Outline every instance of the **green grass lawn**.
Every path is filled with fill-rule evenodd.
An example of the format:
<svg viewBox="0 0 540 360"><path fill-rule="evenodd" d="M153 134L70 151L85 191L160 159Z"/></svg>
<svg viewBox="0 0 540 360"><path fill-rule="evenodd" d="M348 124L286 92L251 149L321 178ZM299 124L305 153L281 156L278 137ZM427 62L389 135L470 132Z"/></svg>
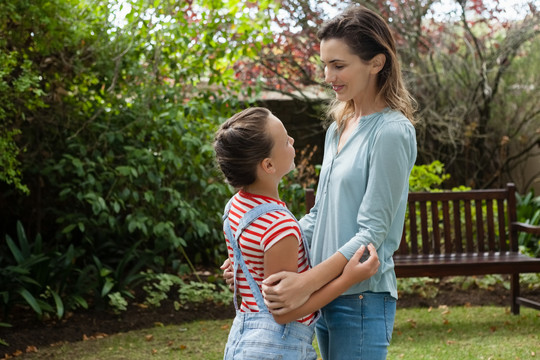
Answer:
<svg viewBox="0 0 540 360"><path fill-rule="evenodd" d="M520 316L511 315L507 308L497 307L442 307L431 309L398 309L394 331L388 359L449 359L453 360L476 359L495 360L540 359L540 312L532 309L522 308ZM183 324L135 331L53 347L40 349L35 353L27 354L20 358L29 359L127 360L155 359L212 360L222 359L222 354L232 319L218 321L199 321Z"/></svg>

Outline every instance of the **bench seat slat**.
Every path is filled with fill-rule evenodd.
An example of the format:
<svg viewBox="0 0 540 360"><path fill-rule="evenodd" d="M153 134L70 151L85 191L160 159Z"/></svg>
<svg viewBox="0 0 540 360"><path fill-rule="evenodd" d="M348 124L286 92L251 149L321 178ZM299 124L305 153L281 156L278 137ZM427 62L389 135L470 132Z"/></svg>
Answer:
<svg viewBox="0 0 540 360"><path fill-rule="evenodd" d="M497 200L498 221L499 229L499 246L501 250L502 251L506 251L508 248L506 241L505 221L504 200Z"/></svg>
<svg viewBox="0 0 540 360"><path fill-rule="evenodd" d="M478 253L482 253L485 251L484 242L484 226L483 222L482 205L482 201L480 200L475 200L476 221L477 241L478 249Z"/></svg>
<svg viewBox="0 0 540 360"><path fill-rule="evenodd" d="M488 250L492 251L496 249L495 240L494 214L493 211L493 201L491 200L486 200L486 214L488 235Z"/></svg>
<svg viewBox="0 0 540 360"><path fill-rule="evenodd" d="M438 254L442 253L441 252L441 243L440 228L439 230L440 224L438 206L438 202L431 202L432 231L433 243L433 253Z"/></svg>
<svg viewBox="0 0 540 360"><path fill-rule="evenodd" d="M535 259L519 253L462 253L464 254L433 255L394 255L396 277L420 277L424 276L435 277L464 275L507 274L534 272L538 272L540 265L540 259Z"/></svg>
<svg viewBox="0 0 540 360"><path fill-rule="evenodd" d="M425 201L421 201L423 202L420 202L420 222L422 242L422 253L425 254L429 254L430 252L430 241L428 233L428 221L427 208L427 204Z"/></svg>
<svg viewBox="0 0 540 360"><path fill-rule="evenodd" d="M519 261L517 262L529 261L536 264L540 259L536 259L520 253L508 252L492 252L478 253L464 253L458 254L454 253L450 254L428 254L408 255L394 254L393 258L396 266L405 266L409 263L427 264L431 265L439 263L446 264L446 263L481 262L485 263L494 262L510 262Z"/></svg>
<svg viewBox="0 0 540 360"><path fill-rule="evenodd" d="M410 230L410 240L411 244L410 251L413 253L418 253L418 241L417 230L416 209L415 202L410 201L412 202L409 202L409 215L410 219L409 221L410 227L409 232Z"/></svg>
<svg viewBox="0 0 540 360"><path fill-rule="evenodd" d="M472 226L472 222L471 205L470 200L465 200L464 202L465 216L466 238L466 252L470 253L474 252L474 242Z"/></svg>
<svg viewBox="0 0 540 360"><path fill-rule="evenodd" d="M456 251L458 253L463 253L463 246L461 230L461 223L460 218L461 220L460 208L459 203L460 203L458 199L453 199L452 202L453 206L454 220L454 231Z"/></svg>
<svg viewBox="0 0 540 360"><path fill-rule="evenodd" d="M444 243L445 253L451 253L453 249L452 250L452 245L451 228L450 221L449 204L447 200L442 203L443 207L443 219L444 239Z"/></svg>

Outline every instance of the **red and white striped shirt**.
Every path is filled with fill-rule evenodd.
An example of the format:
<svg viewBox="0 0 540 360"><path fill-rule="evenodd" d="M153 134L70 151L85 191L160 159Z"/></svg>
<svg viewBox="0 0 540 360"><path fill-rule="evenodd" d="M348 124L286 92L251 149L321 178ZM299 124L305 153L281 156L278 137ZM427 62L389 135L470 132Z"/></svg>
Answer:
<svg viewBox="0 0 540 360"><path fill-rule="evenodd" d="M264 253L279 241L288 236L294 236L299 240L298 263L298 274L309 269L308 259L302 240L299 225L289 213L284 211L272 211L261 216L253 222L244 230L239 239L239 248L249 271L260 288L264 275ZM241 190L234 195L228 217L234 235L236 233L239 222L246 212L258 205L265 203L277 203L286 207L284 202L265 196L251 194ZM236 279L238 291L242 299L240 312L258 312L259 309L245 277L239 267ZM302 323L309 324L313 322L315 313L296 320ZM225 233L229 258L234 263L233 249Z"/></svg>

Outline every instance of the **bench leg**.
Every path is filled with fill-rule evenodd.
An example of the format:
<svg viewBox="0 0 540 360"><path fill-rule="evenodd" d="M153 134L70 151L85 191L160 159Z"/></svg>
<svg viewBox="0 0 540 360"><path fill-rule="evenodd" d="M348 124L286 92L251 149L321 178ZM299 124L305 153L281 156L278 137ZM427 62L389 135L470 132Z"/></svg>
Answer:
<svg viewBox="0 0 540 360"><path fill-rule="evenodd" d="M520 291L519 278L519 273L517 274L511 274L511 293L512 297L511 310L514 315L519 315L520 311L520 306L517 301L519 296Z"/></svg>

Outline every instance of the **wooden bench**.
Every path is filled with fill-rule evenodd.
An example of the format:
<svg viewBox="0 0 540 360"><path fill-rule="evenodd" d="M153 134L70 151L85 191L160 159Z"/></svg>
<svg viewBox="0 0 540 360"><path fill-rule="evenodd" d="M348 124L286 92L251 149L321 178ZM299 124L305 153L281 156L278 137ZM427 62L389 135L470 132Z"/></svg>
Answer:
<svg viewBox="0 0 540 360"><path fill-rule="evenodd" d="M402 239L399 250L394 254L395 270L397 277L429 277L462 276L493 274L511 274L511 310L513 314L519 314L520 305L531 307L540 310L540 302L520 297L519 273L540 273L540 258L533 258L520 253L518 249L518 234L523 232L540 236L540 227L517 222L516 211L515 184L509 183L505 189L476 190L457 192L423 192L409 193L408 202L408 214L405 220ZM308 210L314 205L315 197L312 189L307 189L306 194L306 206Z"/></svg>

